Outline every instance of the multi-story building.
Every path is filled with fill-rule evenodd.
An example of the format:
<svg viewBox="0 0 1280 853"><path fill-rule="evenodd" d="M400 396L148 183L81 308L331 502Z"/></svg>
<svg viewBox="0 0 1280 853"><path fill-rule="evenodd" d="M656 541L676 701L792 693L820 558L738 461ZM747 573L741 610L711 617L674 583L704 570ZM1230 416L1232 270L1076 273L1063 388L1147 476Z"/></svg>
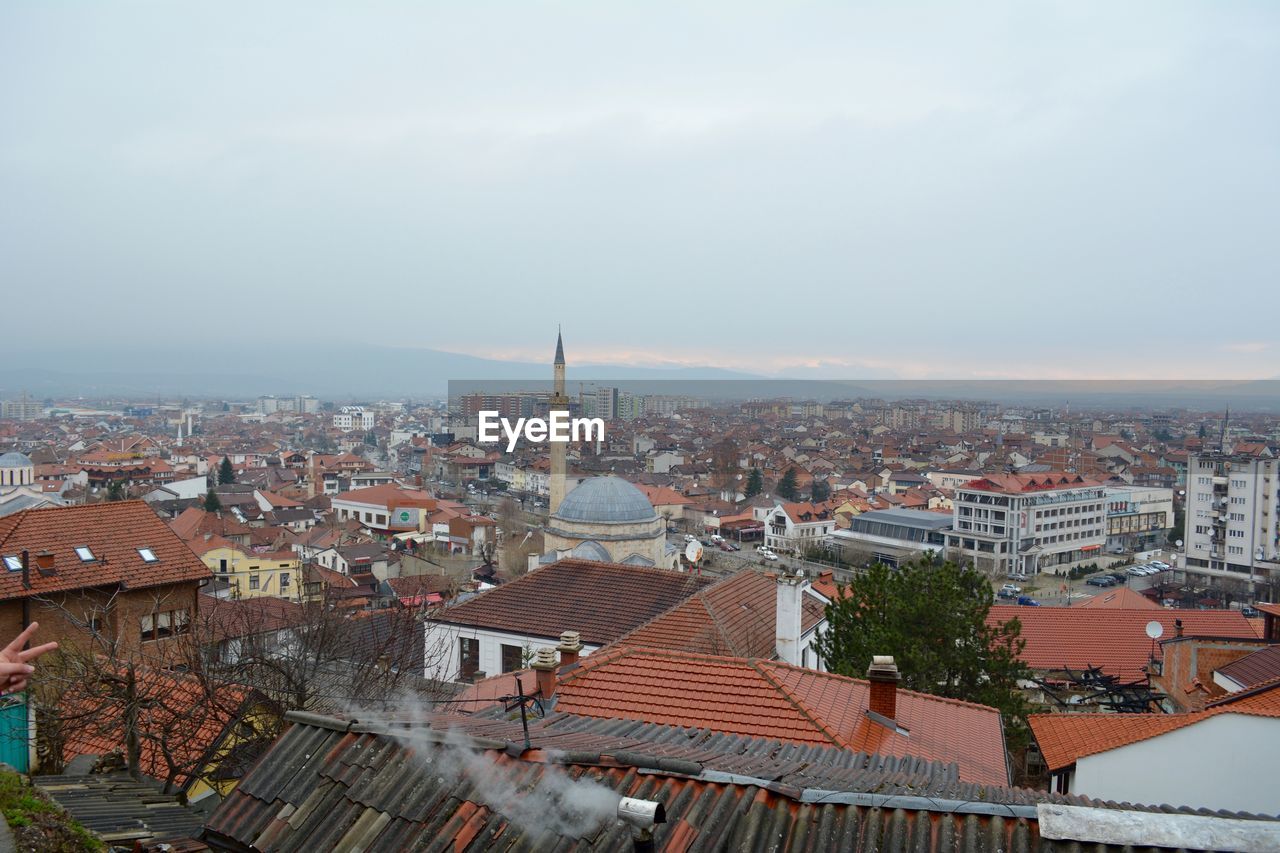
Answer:
<svg viewBox="0 0 1280 853"><path fill-rule="evenodd" d="M1258 454L1209 452L1189 455L1187 470L1185 565L1189 571L1220 571L1255 577L1279 568L1280 554L1277 517L1280 486L1280 462L1264 449Z"/></svg>
<svg viewBox="0 0 1280 853"><path fill-rule="evenodd" d="M1106 549L1111 553L1136 552L1159 547L1165 543L1169 531L1174 525L1173 490L1168 488L1133 486L1107 486L1105 490L1107 533Z"/></svg>
<svg viewBox="0 0 1280 853"><path fill-rule="evenodd" d="M0 402L0 418L24 421L40 419L43 415L43 406L41 402L35 400L31 400L24 396L21 400L7 400Z"/></svg>
<svg viewBox="0 0 1280 853"><path fill-rule="evenodd" d="M947 536L947 545L953 556L994 574L1017 572L1031 575L1043 572L1062 573L1084 562L1096 560L1106 542L1105 501L1103 485L1073 473L1047 472L1032 474L990 474L957 488L953 502L953 531Z"/></svg>
<svg viewBox="0 0 1280 853"><path fill-rule="evenodd" d="M754 520L765 523L765 546L786 553L802 554L808 549L828 545L827 537L836 529L834 513L826 505L809 503L784 503L779 501L772 507L757 507L753 509Z"/></svg>
<svg viewBox="0 0 1280 853"><path fill-rule="evenodd" d="M370 430L374 425L374 413L360 406L344 406L333 416L333 426L345 432L350 432L356 430Z"/></svg>

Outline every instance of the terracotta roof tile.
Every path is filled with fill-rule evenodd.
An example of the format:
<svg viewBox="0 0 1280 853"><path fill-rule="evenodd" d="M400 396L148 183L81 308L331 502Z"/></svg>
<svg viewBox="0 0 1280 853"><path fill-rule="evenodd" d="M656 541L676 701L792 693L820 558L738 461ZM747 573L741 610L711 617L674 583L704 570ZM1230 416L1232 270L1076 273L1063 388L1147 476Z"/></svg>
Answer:
<svg viewBox="0 0 1280 853"><path fill-rule="evenodd" d="M582 641L594 645L605 645L713 583L711 579L674 571L566 558L445 610L437 621L495 629L524 635L553 638L568 630L579 631Z"/></svg>
<svg viewBox="0 0 1280 853"><path fill-rule="evenodd" d="M1175 620L1181 619L1185 636L1257 639L1254 629L1238 611L1120 609L1067 607L1021 607L1014 605L994 605L988 616L988 624L998 624L1017 618L1022 625L1021 636L1027 641L1020 658L1032 669L1041 670L1095 666L1124 680L1142 679L1152 651L1152 642L1145 632L1146 623L1154 620L1162 623L1166 639L1175 636ZM1154 652L1159 657L1158 643Z"/></svg>
<svg viewBox="0 0 1280 853"><path fill-rule="evenodd" d="M1256 690L1214 702L1203 711L1178 714L1036 714L1028 718L1047 765L1054 771L1069 767L1081 758L1152 738L1196 723L1221 713L1236 713L1280 718L1280 679Z"/></svg>
<svg viewBox="0 0 1280 853"><path fill-rule="evenodd" d="M184 542L143 501L126 501L28 510L0 519L0 555L20 557L22 550L30 552L29 588L24 587L21 571L0 571L0 599L10 599L61 591L121 584L134 589L210 578L211 572ZM53 570L37 569L37 553L52 552ZM75 549L86 546L94 559L83 561ZM142 548L150 549L157 559L149 562L138 551Z"/></svg>
<svg viewBox="0 0 1280 853"><path fill-rule="evenodd" d="M619 646L585 657L577 667L561 674L556 710L586 716L642 720L653 723L708 729L726 733L899 756L906 755L959 764L961 779L993 785L1009 784L999 711L992 708L903 690L898 690L898 722L911 733L900 735L868 719L865 714L869 701L869 682L769 661Z"/></svg>

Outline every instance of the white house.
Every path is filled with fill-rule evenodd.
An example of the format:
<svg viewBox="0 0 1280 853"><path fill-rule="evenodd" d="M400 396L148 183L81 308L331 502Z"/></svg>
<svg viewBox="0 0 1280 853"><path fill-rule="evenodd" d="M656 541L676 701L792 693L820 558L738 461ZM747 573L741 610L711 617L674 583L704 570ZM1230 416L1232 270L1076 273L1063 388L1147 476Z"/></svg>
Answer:
<svg viewBox="0 0 1280 853"><path fill-rule="evenodd" d="M1280 811L1273 771L1280 761L1280 683L1273 681L1258 688L1233 695L1211 704L1203 711L1183 714L1035 714L1029 720L1053 778L1053 790L1104 800L1155 805L1159 804L1273 815Z"/></svg>

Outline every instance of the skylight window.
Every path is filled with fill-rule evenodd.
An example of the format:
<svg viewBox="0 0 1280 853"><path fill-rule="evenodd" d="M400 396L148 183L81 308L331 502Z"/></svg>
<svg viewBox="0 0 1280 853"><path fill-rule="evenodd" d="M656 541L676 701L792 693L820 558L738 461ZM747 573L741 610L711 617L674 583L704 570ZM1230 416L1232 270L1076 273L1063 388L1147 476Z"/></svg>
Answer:
<svg viewBox="0 0 1280 853"><path fill-rule="evenodd" d="M150 548L139 548L137 550L139 555L145 563L153 563L158 561L158 558Z"/></svg>
<svg viewBox="0 0 1280 853"><path fill-rule="evenodd" d="M76 554L82 562L93 562L96 558L91 550L88 546L81 546L74 549Z"/></svg>
<svg viewBox="0 0 1280 853"><path fill-rule="evenodd" d="M22 562L19 556L5 555L3 559L6 569L10 571L22 571Z"/></svg>

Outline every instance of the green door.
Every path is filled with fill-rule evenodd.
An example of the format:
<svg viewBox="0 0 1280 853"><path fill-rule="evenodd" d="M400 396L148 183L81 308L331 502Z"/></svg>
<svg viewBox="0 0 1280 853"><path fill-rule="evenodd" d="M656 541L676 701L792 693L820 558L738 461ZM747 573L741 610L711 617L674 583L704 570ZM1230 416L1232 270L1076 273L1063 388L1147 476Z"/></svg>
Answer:
<svg viewBox="0 0 1280 853"><path fill-rule="evenodd" d="M24 696L0 697L0 760L22 773L28 772L29 744L28 710Z"/></svg>

